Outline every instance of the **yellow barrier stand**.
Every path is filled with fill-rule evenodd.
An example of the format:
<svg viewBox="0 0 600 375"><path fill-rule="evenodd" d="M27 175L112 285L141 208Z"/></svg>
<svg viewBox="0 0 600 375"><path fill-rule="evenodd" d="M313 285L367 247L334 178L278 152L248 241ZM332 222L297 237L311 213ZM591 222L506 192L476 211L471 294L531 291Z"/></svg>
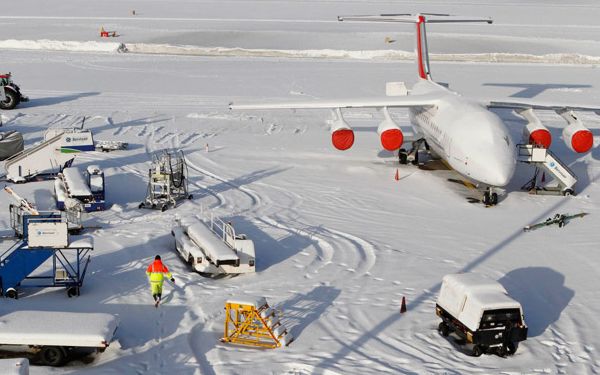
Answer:
<svg viewBox="0 0 600 375"><path fill-rule="evenodd" d="M293 339L293 336L281 322L275 310L270 307L264 297L252 298L254 297L244 297L227 300L225 304L226 314L224 328L224 335L221 341L244 345L271 348L275 348L289 345Z"/></svg>

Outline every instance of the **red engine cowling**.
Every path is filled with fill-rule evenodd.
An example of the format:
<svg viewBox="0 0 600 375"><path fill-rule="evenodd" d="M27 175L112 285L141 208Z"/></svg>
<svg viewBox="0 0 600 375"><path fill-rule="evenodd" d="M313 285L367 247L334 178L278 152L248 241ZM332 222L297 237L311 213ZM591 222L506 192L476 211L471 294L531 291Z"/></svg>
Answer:
<svg viewBox="0 0 600 375"><path fill-rule="evenodd" d="M566 145L572 150L578 153L586 153L592 148L593 144L593 136L592 132L585 127L580 121L576 121L578 122L573 122L563 129L563 139Z"/></svg>
<svg viewBox="0 0 600 375"><path fill-rule="evenodd" d="M540 123L530 122L523 130L523 137L525 141L529 144L540 146L547 149L549 148L552 142L552 137L550 132L545 126Z"/></svg>
<svg viewBox="0 0 600 375"><path fill-rule="evenodd" d="M386 107L383 109L384 119L379 125L377 130L378 136L379 134L381 144L384 149L388 151L394 151L398 149L402 146L404 140L403 138L403 134L400 128L391 118Z"/></svg>
<svg viewBox="0 0 600 375"><path fill-rule="evenodd" d="M350 127L344 120L339 109L336 112L336 118L333 122L331 128L331 140L334 147L339 150L346 150L351 148L354 142L354 132Z"/></svg>

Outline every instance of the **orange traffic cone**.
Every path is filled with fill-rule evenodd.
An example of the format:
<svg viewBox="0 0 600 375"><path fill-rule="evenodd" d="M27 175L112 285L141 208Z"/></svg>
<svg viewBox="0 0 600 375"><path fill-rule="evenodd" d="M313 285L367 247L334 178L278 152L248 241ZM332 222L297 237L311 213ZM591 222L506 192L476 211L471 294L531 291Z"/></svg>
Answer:
<svg viewBox="0 0 600 375"><path fill-rule="evenodd" d="M407 310L405 298L403 295L400 309L400 313L405 313Z"/></svg>
<svg viewBox="0 0 600 375"><path fill-rule="evenodd" d="M395 180L398 181L399 179L399 171L397 168L395 175Z"/></svg>

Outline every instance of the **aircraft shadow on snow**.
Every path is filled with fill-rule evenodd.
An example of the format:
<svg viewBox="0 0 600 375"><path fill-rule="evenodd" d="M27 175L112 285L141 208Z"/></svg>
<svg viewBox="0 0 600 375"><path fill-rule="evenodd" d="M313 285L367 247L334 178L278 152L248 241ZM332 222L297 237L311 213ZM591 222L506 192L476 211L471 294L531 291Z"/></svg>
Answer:
<svg viewBox="0 0 600 375"><path fill-rule="evenodd" d="M525 321L528 326L528 336L533 337L541 335L550 325L558 320L562 312L566 307L574 296L575 292L565 286L565 279L564 275L552 269L545 267L526 267L513 270L502 277L499 281L507 290L512 297L520 302L524 311Z"/></svg>

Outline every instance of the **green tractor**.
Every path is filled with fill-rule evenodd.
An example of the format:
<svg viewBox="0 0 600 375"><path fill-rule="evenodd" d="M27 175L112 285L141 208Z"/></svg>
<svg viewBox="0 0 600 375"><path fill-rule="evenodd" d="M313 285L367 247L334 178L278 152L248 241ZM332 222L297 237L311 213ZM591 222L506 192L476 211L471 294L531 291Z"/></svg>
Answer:
<svg viewBox="0 0 600 375"><path fill-rule="evenodd" d="M21 94L19 86L14 83L11 79L11 73L6 74L0 74L0 109L7 110L13 109L21 102L25 102L29 100L27 97Z"/></svg>

